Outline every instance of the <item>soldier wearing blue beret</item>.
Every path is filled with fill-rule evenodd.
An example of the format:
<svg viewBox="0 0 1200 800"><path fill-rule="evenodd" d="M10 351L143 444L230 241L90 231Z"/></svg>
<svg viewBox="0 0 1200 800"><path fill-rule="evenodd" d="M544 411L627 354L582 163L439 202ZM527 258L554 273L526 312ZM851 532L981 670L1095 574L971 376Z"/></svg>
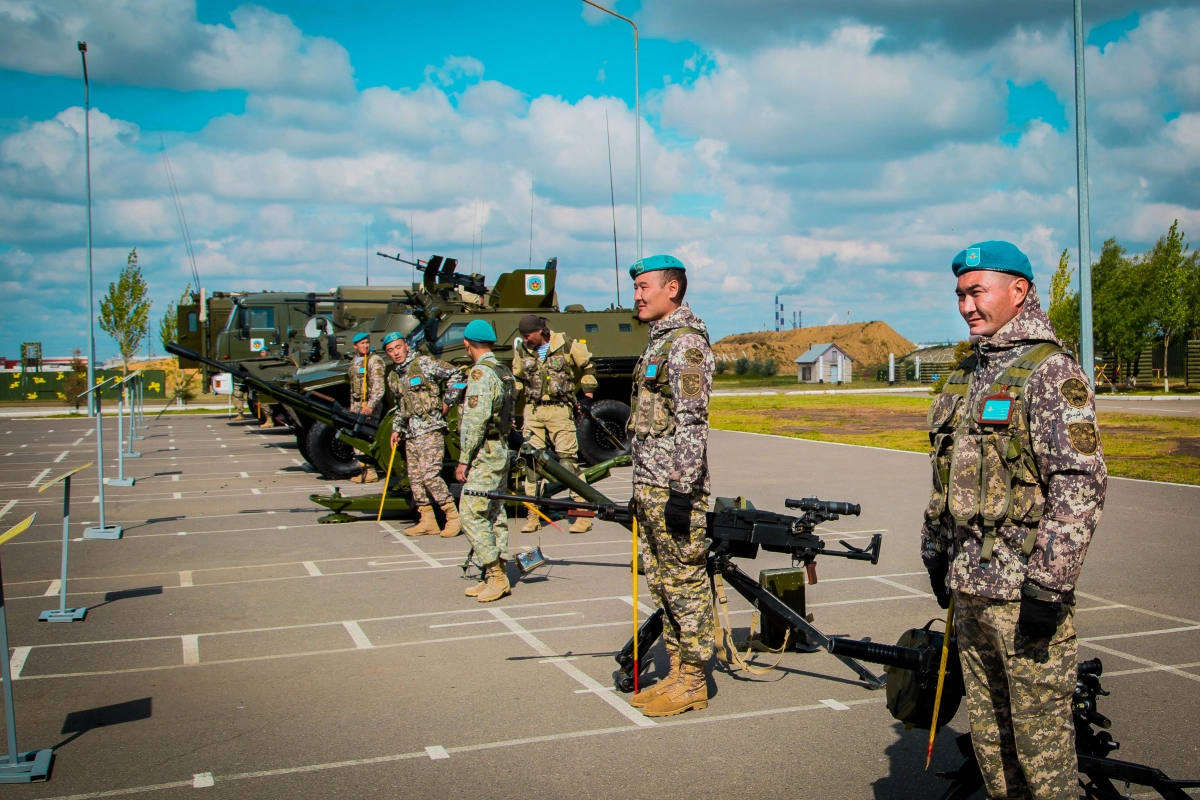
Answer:
<svg viewBox="0 0 1200 800"><path fill-rule="evenodd" d="M1077 643L1073 620L1075 586L1105 498L1107 473L1096 423L1094 396L1088 376L1062 346L1039 303L1029 259L1015 244L986 240L965 248L951 261L960 313L969 327L972 350L957 367L931 405L928 418L933 464L933 489L922 529L922 557L940 605L952 608L968 704L972 742L989 798L1077 799L1078 779L1071 704L1076 680Z"/></svg>

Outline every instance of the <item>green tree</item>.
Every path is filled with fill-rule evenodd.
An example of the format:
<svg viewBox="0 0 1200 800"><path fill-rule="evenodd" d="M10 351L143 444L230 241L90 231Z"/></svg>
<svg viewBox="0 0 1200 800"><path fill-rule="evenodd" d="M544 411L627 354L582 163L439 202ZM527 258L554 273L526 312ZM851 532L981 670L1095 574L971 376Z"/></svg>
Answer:
<svg viewBox="0 0 1200 800"><path fill-rule="evenodd" d="M1149 269L1149 294L1152 326L1163 339L1164 365L1163 373L1164 391L1169 388L1167 373L1169 345L1172 336L1183 333L1188 321L1188 311L1184 294L1187 283L1189 262L1188 245L1184 240L1185 234L1178 230L1178 220L1175 220L1166 235L1160 238L1143 261Z"/></svg>
<svg viewBox="0 0 1200 800"><path fill-rule="evenodd" d="M1066 347L1078 355L1078 349L1080 337L1080 310L1078 293L1070 291L1074 269L1069 267L1069 250L1064 249L1061 255L1058 267L1051 279L1050 288L1050 302L1048 313L1056 334Z"/></svg>
<svg viewBox="0 0 1200 800"><path fill-rule="evenodd" d="M183 292L178 302L172 300L160 320L158 332L160 341L165 351L168 344L178 341L178 307L190 303L191 295L190 282Z"/></svg>
<svg viewBox="0 0 1200 800"><path fill-rule="evenodd" d="M1100 257L1092 266L1094 332L1098 347L1113 357L1126 386L1132 386L1139 356L1153 337L1150 303L1148 297L1149 273L1140 260L1131 260L1126 255L1126 250L1113 237L1104 243Z"/></svg>
<svg viewBox="0 0 1200 800"><path fill-rule="evenodd" d="M130 253L117 281L109 284L108 292L102 300L99 326L116 341L119 347L124 365L124 370L128 374L130 361L140 348L149 331L149 314L151 302L148 298L148 288L139 266L136 246Z"/></svg>
<svg viewBox="0 0 1200 800"><path fill-rule="evenodd" d="M84 399L80 395L88 389L87 378L87 367L80 350L76 349L73 353L71 364L71 370L62 382L62 391L65 397L64 402L78 411Z"/></svg>

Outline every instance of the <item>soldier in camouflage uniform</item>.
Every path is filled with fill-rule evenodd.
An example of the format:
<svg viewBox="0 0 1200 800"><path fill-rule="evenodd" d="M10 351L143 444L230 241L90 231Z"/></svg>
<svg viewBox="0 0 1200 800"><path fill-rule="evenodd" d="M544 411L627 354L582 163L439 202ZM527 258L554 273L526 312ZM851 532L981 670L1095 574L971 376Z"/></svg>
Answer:
<svg viewBox="0 0 1200 800"><path fill-rule="evenodd" d="M665 613L662 638L671 663L671 672L661 681L633 696L631 703L653 718L706 707L708 698L706 668L714 653L712 596L706 569L706 516L710 486L707 461L708 405L715 365L705 325L683 301L687 285L685 267L677 258L659 255L640 260L629 270L635 284L635 305L639 319L650 324L649 342L636 367L629 425L632 434L633 494L639 529L639 548L649 590Z"/></svg>
<svg viewBox="0 0 1200 800"><path fill-rule="evenodd" d="M395 406L391 443L394 450L403 438L409 483L421 520L404 532L409 536L437 535L448 538L456 536L461 532L460 518L453 499L441 475L444 457L444 435L448 428L444 418L450 406L458 403L466 386L464 376L457 368L443 361L411 351L408 343L399 332L391 332L383 340L385 351L395 366L386 378ZM446 527L439 531L430 498L441 507L446 516Z"/></svg>
<svg viewBox="0 0 1200 800"><path fill-rule="evenodd" d="M513 375L517 382L518 399L524 398L523 434L533 447L543 449L552 444L560 463L574 474L580 474L577 460L578 444L574 410L577 385L589 402L598 385L590 354L584 342L568 338L564 334L550 331L546 319L529 313L521 319L518 328L522 339L514 344ZM592 529L590 518L579 517L570 528L570 533L583 533ZM527 471L525 484L526 494L537 494L537 478L531 466ZM530 510L522 532L536 532L540 527L540 518ZM584 500L579 495L572 495L577 500Z"/></svg>
<svg viewBox="0 0 1200 800"><path fill-rule="evenodd" d="M360 332L353 337L353 344L356 354L348 370L350 389L350 412L377 416L381 410L385 391L385 364L378 354L371 352L370 335ZM369 466L364 466L361 473L351 478L352 483L373 483L379 480L376 470Z"/></svg>
<svg viewBox="0 0 1200 800"><path fill-rule="evenodd" d="M509 467L509 450L506 437L512 428L515 397L515 381L510 371L498 361L492 350L496 337L492 326L484 320L472 320L464 331L465 347L474 364L470 370L460 420L460 462L456 470L456 478L465 488L484 492L504 489ZM476 597L479 602L492 602L510 594L511 590L506 571L508 548L508 523L502 501L464 494L460 497L459 507L463 528L476 556L484 566L484 580L464 592L467 596Z"/></svg>
<svg viewBox="0 0 1200 800"><path fill-rule="evenodd" d="M1104 502L1107 473L1096 422L1094 396L1086 374L1062 347L1039 303L1028 258L1009 242L981 242L959 253L953 263L960 311L970 328L973 351L956 368L930 406L928 419L932 448L933 490L922 533L922 556L940 604L947 608L953 595L955 624L965 680L973 746L991 798L1077 799L1078 779L1071 705L1076 676L1077 642L1073 622L1074 589Z"/></svg>

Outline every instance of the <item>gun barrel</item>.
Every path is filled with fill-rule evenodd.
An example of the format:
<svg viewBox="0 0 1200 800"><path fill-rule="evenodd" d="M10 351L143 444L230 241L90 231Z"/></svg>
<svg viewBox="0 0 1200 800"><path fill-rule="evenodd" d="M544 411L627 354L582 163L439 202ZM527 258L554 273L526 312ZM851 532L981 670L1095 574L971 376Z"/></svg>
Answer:
<svg viewBox="0 0 1200 800"><path fill-rule="evenodd" d="M807 511L815 511L843 515L859 516L861 509L860 505L846 502L820 500L814 497L799 499L785 499L785 507Z"/></svg>
<svg viewBox="0 0 1200 800"><path fill-rule="evenodd" d="M930 648L912 648L838 637L830 637L828 649L831 654L868 662L886 665L916 672L921 672L931 668L932 659L929 654L933 652Z"/></svg>

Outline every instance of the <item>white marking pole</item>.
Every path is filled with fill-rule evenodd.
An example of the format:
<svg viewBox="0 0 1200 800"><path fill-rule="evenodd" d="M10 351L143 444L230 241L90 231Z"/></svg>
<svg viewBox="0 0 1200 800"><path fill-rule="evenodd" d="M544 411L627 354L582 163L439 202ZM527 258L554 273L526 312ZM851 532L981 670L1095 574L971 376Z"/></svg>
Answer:
<svg viewBox="0 0 1200 800"><path fill-rule="evenodd" d="M40 473L29 483L27 488L36 488L40 482L51 470L50 468L46 468Z"/></svg>
<svg viewBox="0 0 1200 800"><path fill-rule="evenodd" d="M358 649L373 649L374 646L357 622L353 621L344 621L342 624Z"/></svg>
<svg viewBox="0 0 1200 800"><path fill-rule="evenodd" d="M193 665L198 665L200 662L198 635L185 635L181 637L182 643L183 664L188 666Z"/></svg>

